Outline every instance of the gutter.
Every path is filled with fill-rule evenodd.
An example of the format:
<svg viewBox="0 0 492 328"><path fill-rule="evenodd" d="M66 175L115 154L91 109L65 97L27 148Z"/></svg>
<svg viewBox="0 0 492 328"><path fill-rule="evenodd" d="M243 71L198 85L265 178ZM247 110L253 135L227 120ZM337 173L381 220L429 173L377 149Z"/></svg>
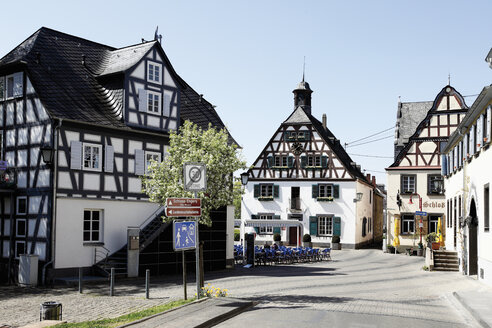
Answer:
<svg viewBox="0 0 492 328"><path fill-rule="evenodd" d="M56 226L57 210L56 206L57 202L57 182L58 160L58 151L59 137L60 129L63 123L63 119L59 119L58 124L54 129L54 152L55 156L53 166L54 164L53 175L53 193L52 198L53 196L52 207L52 233L51 231L52 238L52 242L51 261L47 263L43 269L43 280L44 282L45 268L51 262L54 269L55 265L56 235Z"/></svg>

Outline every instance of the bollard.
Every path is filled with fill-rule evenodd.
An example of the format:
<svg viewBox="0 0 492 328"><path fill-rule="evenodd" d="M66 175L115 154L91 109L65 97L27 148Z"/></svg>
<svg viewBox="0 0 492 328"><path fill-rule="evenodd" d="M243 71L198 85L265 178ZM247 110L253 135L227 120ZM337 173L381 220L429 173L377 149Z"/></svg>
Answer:
<svg viewBox="0 0 492 328"><path fill-rule="evenodd" d="M110 279L110 296L114 296L114 280L115 272L115 268L111 268Z"/></svg>
<svg viewBox="0 0 492 328"><path fill-rule="evenodd" d="M79 269L79 293L83 293L83 270L80 266Z"/></svg>
<svg viewBox="0 0 492 328"><path fill-rule="evenodd" d="M145 284L146 294L146 299L149 299L149 291L150 275L150 270L148 269L146 269L146 280Z"/></svg>

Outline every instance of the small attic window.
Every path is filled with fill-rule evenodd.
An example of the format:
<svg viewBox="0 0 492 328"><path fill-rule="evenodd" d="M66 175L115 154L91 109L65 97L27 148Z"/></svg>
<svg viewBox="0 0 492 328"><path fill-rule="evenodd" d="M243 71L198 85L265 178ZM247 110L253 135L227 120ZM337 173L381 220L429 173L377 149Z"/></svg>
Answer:
<svg viewBox="0 0 492 328"><path fill-rule="evenodd" d="M162 65L158 63L154 62L148 61L147 70L147 81L151 82L158 83L160 84L162 80Z"/></svg>
<svg viewBox="0 0 492 328"><path fill-rule="evenodd" d="M6 77L6 98L9 99L23 96L23 77L22 72L18 72L13 74Z"/></svg>

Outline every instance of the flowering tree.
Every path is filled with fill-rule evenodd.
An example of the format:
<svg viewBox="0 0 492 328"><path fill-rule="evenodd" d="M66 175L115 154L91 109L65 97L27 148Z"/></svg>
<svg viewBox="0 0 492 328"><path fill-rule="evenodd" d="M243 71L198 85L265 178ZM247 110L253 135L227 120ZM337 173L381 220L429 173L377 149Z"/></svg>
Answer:
<svg viewBox="0 0 492 328"><path fill-rule="evenodd" d="M152 163L148 170L148 174L142 177L143 190L149 197L150 201L165 204L166 198L175 197L193 197L193 192L185 191L182 181L183 164L187 162L198 162L206 164L207 184L207 191L197 193L202 200L202 215L199 219L200 223L211 226L212 222L210 216L210 211L233 203L232 180L232 173L237 170L245 168L245 161L242 160L235 144L228 144L228 134L225 129L217 130L210 125L206 131L189 121L185 121L179 132L171 131L168 155L161 163ZM173 218L164 218L165 221Z"/></svg>

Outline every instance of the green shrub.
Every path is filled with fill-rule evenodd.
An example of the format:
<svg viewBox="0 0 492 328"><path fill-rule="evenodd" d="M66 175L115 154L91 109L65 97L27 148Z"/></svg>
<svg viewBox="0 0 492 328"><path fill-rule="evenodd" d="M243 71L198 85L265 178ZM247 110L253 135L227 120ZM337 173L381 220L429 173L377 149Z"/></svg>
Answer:
<svg viewBox="0 0 492 328"><path fill-rule="evenodd" d="M281 241L281 235L279 233L275 233L273 239L274 237L274 241L278 242Z"/></svg>
<svg viewBox="0 0 492 328"><path fill-rule="evenodd" d="M330 242L335 243L340 243L340 236L335 235L335 236L332 237L332 241Z"/></svg>
<svg viewBox="0 0 492 328"><path fill-rule="evenodd" d="M240 241L240 231L239 229L235 229L234 232L234 241Z"/></svg>
<svg viewBox="0 0 492 328"><path fill-rule="evenodd" d="M309 234L304 234L303 237L303 242L311 242L311 235Z"/></svg>

